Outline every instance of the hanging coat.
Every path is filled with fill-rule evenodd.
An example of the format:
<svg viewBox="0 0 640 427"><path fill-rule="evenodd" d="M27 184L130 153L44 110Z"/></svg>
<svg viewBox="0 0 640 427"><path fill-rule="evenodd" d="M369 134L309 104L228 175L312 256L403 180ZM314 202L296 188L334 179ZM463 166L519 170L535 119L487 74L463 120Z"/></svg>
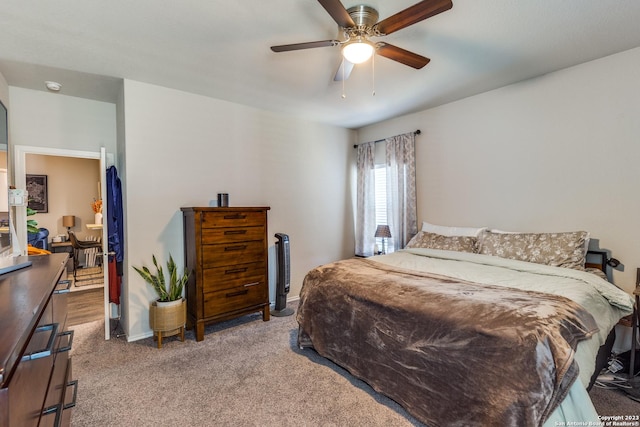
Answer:
<svg viewBox="0 0 640 427"><path fill-rule="evenodd" d="M115 254L109 256L109 301L116 304L120 304L121 280L123 273L124 245L122 193L121 183L114 165L107 169L107 205L108 217L106 218L108 239L108 247L109 253Z"/></svg>

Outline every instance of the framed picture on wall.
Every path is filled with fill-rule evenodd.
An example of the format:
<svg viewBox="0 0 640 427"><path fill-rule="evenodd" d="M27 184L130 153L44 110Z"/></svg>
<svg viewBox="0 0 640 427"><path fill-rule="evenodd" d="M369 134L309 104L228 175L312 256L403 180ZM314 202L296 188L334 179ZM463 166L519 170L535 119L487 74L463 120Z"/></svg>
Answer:
<svg viewBox="0 0 640 427"><path fill-rule="evenodd" d="M28 207L39 213L48 213L48 198L47 179L47 175L34 175L26 174L26 189L28 192Z"/></svg>

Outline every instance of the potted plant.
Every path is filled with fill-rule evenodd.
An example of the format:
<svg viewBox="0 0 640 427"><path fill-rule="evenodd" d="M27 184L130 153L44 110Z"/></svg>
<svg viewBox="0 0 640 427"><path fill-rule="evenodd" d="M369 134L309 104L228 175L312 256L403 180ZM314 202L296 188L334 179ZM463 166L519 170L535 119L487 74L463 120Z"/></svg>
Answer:
<svg viewBox="0 0 640 427"><path fill-rule="evenodd" d="M155 291L158 298L150 305L150 325L154 333L154 338L158 343L158 348L162 348L162 337L170 336L179 334L181 341L184 341L184 328L186 321L186 305L182 293L183 289L189 278L189 274L185 271L179 277L176 265L171 255L167 263L168 277L168 284L162 266L158 264L154 254L152 258L156 271L154 275L147 267L140 268L133 266L134 270L138 272L145 281L150 284Z"/></svg>
<svg viewBox="0 0 640 427"><path fill-rule="evenodd" d="M32 219L27 219L27 232L30 233L38 233L39 231L38 224L36 220ZM26 215L29 216L36 215L37 211L31 208L27 207L26 210Z"/></svg>

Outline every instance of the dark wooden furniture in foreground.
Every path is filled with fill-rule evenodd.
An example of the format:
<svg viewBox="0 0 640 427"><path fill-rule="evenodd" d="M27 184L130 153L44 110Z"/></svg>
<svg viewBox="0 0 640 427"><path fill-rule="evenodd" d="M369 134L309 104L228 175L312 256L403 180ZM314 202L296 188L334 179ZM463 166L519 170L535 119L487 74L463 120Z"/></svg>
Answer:
<svg viewBox="0 0 640 427"><path fill-rule="evenodd" d="M68 254L21 257L33 262L32 266L0 276L0 426L19 427L54 425L69 425L71 416L70 410L75 404L77 382L71 381L71 359L69 355L73 338L73 331L66 331L67 309L67 299L70 282L60 279L65 271Z"/></svg>
<svg viewBox="0 0 640 427"><path fill-rule="evenodd" d="M197 341L204 340L204 324L225 320L258 311L262 311L264 322L270 319L268 287L268 267L267 212L270 207L186 207L181 209L183 213L185 256L185 267L191 273L186 291L187 305L187 328L195 327Z"/></svg>
<svg viewBox="0 0 640 427"><path fill-rule="evenodd" d="M73 266L74 260L73 253L74 251L70 241L66 241L62 242L52 242L49 246L52 253L70 253L69 259L67 263L67 271L73 271Z"/></svg>

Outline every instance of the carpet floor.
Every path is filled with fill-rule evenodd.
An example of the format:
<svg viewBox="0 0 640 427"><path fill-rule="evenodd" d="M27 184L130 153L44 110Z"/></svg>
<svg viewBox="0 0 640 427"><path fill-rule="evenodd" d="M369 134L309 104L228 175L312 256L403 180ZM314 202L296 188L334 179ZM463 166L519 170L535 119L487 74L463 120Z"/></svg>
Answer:
<svg viewBox="0 0 640 427"><path fill-rule="evenodd" d="M163 349L158 349L152 338L131 342L121 338L104 341L102 320L72 327L76 331L72 350L74 378L79 380L77 403L72 416L72 426L267 426L423 426L395 402L377 393L365 383L353 377L346 371L309 349L301 350L296 346L297 326L294 315L263 322L259 313L230 321L206 327L204 341L196 342L192 331L187 331L185 343L174 337L163 339ZM614 390L595 390L594 404L602 415L630 415L640 413L640 405Z"/></svg>

